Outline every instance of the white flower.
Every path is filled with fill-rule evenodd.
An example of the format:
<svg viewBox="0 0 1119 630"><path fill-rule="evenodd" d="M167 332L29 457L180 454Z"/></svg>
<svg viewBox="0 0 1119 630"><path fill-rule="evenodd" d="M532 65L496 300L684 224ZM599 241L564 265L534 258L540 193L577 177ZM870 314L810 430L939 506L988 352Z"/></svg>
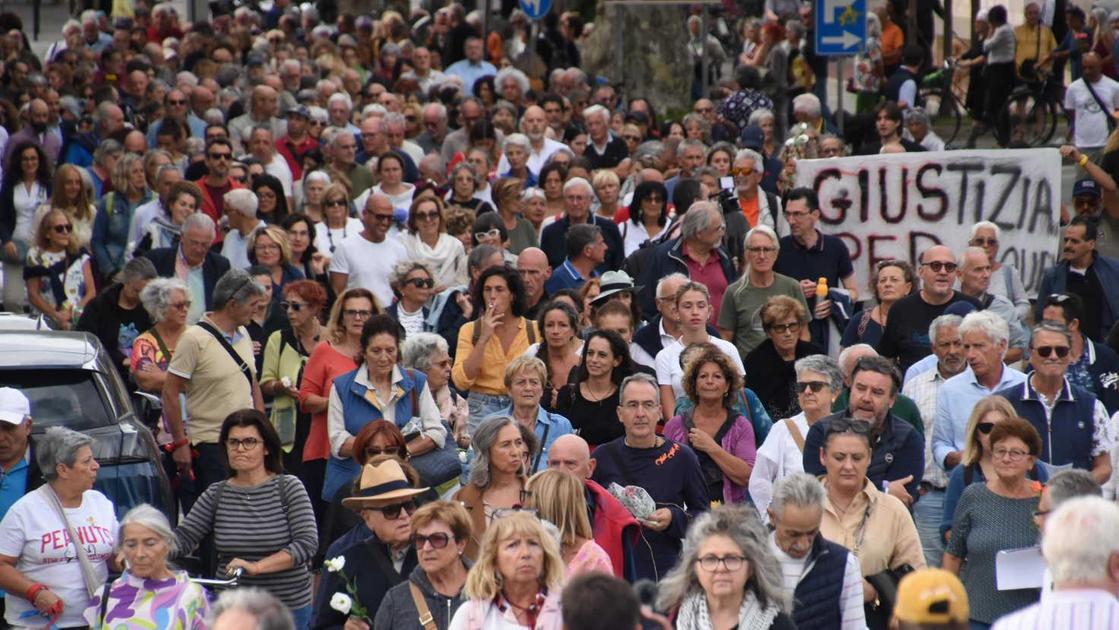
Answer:
<svg viewBox="0 0 1119 630"><path fill-rule="evenodd" d="M330 607L344 615L348 615L352 607L352 599L347 595L343 593L335 593L330 600Z"/></svg>
<svg viewBox="0 0 1119 630"><path fill-rule="evenodd" d="M281 383L285 388L289 388L292 386L292 382L290 378L286 376L285 376L281 378Z"/></svg>
<svg viewBox="0 0 1119 630"><path fill-rule="evenodd" d="M458 457L461 464L466 464L468 459L468 455L466 451L463 450L458 452Z"/></svg>
<svg viewBox="0 0 1119 630"><path fill-rule="evenodd" d="M345 565L345 556L339 556L334 558L325 560L324 565L328 572L333 573L341 571Z"/></svg>

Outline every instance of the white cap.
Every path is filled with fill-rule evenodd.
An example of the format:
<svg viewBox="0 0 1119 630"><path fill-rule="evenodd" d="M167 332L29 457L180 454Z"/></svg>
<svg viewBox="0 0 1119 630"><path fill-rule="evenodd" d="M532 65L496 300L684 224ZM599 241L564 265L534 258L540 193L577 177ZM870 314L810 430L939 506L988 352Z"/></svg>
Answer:
<svg viewBox="0 0 1119 630"><path fill-rule="evenodd" d="M26 418L30 416L30 406L28 398L21 391L8 387L0 388L0 421L15 425L21 424Z"/></svg>
<svg viewBox="0 0 1119 630"><path fill-rule="evenodd" d="M988 14L987 10L982 10L982 9L977 12L975 20L977 21L988 22Z"/></svg>

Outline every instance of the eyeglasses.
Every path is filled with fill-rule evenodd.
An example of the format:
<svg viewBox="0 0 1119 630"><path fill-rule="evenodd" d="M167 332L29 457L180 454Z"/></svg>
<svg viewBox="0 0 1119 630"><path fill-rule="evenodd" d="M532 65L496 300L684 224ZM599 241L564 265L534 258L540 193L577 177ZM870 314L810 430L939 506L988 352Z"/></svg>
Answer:
<svg viewBox="0 0 1119 630"><path fill-rule="evenodd" d="M407 454L405 447L375 447L371 446L365 448L364 452L366 459L371 459L371 458L383 455L389 455L401 457L401 459L405 459Z"/></svg>
<svg viewBox="0 0 1119 630"><path fill-rule="evenodd" d="M501 234L500 230L496 227L485 232L477 232L474 234L475 240L482 241L488 238L492 239L499 238Z"/></svg>
<svg viewBox="0 0 1119 630"><path fill-rule="evenodd" d="M344 207L348 205L348 202L344 199L335 199L331 200L327 200L325 203L325 207L333 207L337 206Z"/></svg>
<svg viewBox="0 0 1119 630"><path fill-rule="evenodd" d="M343 316L348 317L352 319L368 319L373 315L372 311L368 310L363 310L347 309L343 311Z"/></svg>
<svg viewBox="0 0 1119 630"><path fill-rule="evenodd" d="M253 437L249 437L244 439L230 438L226 440L227 447L231 450L243 450L250 451L254 449L261 443L260 439Z"/></svg>
<svg viewBox="0 0 1119 630"><path fill-rule="evenodd" d="M271 243L266 244L264 243L258 243L255 248L259 250L270 251L280 251L281 247L277 244Z"/></svg>
<svg viewBox="0 0 1119 630"><path fill-rule="evenodd" d="M1057 358L1063 359L1069 355L1070 350L1070 346L1038 346L1033 349L1043 358L1050 358L1051 355L1055 353Z"/></svg>
<svg viewBox="0 0 1119 630"><path fill-rule="evenodd" d="M715 572L721 564L728 572L735 572L742 568L746 560L745 556L728 556L720 557L711 555L698 558L696 561L702 569L708 572Z"/></svg>
<svg viewBox="0 0 1119 630"><path fill-rule="evenodd" d="M429 289L434 287L434 280L430 278L410 278L412 279L407 279L402 283L405 285L411 285L419 289Z"/></svg>
<svg viewBox="0 0 1119 630"><path fill-rule="evenodd" d="M437 220L440 216L438 212L416 212L415 217L416 221L424 221Z"/></svg>
<svg viewBox="0 0 1119 630"><path fill-rule="evenodd" d="M977 237L972 240L972 244L976 246L996 245L1000 242L995 238L987 238Z"/></svg>
<svg viewBox="0 0 1119 630"><path fill-rule="evenodd" d="M52 228L56 233L63 234L67 234L71 233L73 229L72 225L68 224L59 224L61 225L56 225Z"/></svg>
<svg viewBox="0 0 1119 630"><path fill-rule="evenodd" d="M932 269L936 273L946 272L951 273L957 271L958 265L953 262L933 261L928 263L921 263L922 266L926 266Z"/></svg>
<svg viewBox="0 0 1119 630"><path fill-rule="evenodd" d="M651 412L658 409L660 406L656 401L627 401L621 406L629 410L634 412L642 408L648 412Z"/></svg>
<svg viewBox="0 0 1119 630"><path fill-rule="evenodd" d="M736 176L742 176L742 177L751 175L755 170L751 167L737 167L730 170L731 175Z"/></svg>
<svg viewBox="0 0 1119 630"><path fill-rule="evenodd" d="M281 301L280 304L281 308L285 310L291 310L295 312L300 312L306 304L298 302L286 301Z"/></svg>
<svg viewBox="0 0 1119 630"><path fill-rule="evenodd" d="M996 423L990 422L981 422L976 425L977 430L981 433L985 435L989 434L993 429Z"/></svg>
<svg viewBox="0 0 1119 630"><path fill-rule="evenodd" d="M826 387L830 387L829 382L819 381L798 381L796 384L796 393L803 393L809 389L812 393L819 393Z"/></svg>
<svg viewBox="0 0 1119 630"><path fill-rule="evenodd" d="M1071 296L1067 294L1050 294L1047 298L1046 303L1050 305L1054 304L1059 305L1063 304L1065 302L1070 300Z"/></svg>
<svg viewBox="0 0 1119 630"><path fill-rule="evenodd" d="M192 302L188 300L184 301L170 304L169 307L177 310L186 311L190 309Z"/></svg>
<svg viewBox="0 0 1119 630"><path fill-rule="evenodd" d="M749 254L756 255L770 255L775 253L780 250L776 247L757 246L755 247L747 247L746 250Z"/></svg>
<svg viewBox="0 0 1119 630"><path fill-rule="evenodd" d="M1018 461L1030 454L1029 452L1016 449L1001 448L997 448L992 450L993 456L997 459L1008 459L1011 461Z"/></svg>
<svg viewBox="0 0 1119 630"><path fill-rule="evenodd" d="M444 549L452 539L448 534L440 532L427 536L417 534L413 536L413 545L418 550L423 549L424 546L429 543L433 549Z"/></svg>
<svg viewBox="0 0 1119 630"><path fill-rule="evenodd" d="M368 510L380 511L387 520L396 520L401 516L401 512L405 511L409 514L415 513L417 506L415 501L406 501L408 502L394 504L382 507L370 507L364 508Z"/></svg>
<svg viewBox="0 0 1119 630"><path fill-rule="evenodd" d="M801 325L799 322L788 322L790 323L778 324L772 324L768 327L770 331L776 332L779 334L790 333L794 333L798 332Z"/></svg>

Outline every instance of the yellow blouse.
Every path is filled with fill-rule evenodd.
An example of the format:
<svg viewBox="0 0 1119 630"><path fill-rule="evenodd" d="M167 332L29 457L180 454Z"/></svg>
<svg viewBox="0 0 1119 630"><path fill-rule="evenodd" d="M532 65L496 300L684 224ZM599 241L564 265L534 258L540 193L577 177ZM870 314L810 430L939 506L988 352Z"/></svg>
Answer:
<svg viewBox="0 0 1119 630"><path fill-rule="evenodd" d="M529 337L527 326L532 326L533 336L537 338L535 322L522 318L518 321L518 331L507 351L496 334L490 338L484 350L484 360L478 373L473 379L467 376L463 365L474 348L473 335L477 321L465 323L459 331L452 377L456 387L461 391L470 391L491 395L507 395L504 379L505 369L514 359L525 354L531 343Z"/></svg>
<svg viewBox="0 0 1119 630"><path fill-rule="evenodd" d="M867 480L862 491L856 497L846 512L841 514L828 499L820 530L826 539L844 546L859 558L863 577L873 575L888 569L895 569L907 563L916 569L926 566L921 544L913 519L904 504L896 497L883 493ZM827 480L822 478L822 482L827 486Z"/></svg>

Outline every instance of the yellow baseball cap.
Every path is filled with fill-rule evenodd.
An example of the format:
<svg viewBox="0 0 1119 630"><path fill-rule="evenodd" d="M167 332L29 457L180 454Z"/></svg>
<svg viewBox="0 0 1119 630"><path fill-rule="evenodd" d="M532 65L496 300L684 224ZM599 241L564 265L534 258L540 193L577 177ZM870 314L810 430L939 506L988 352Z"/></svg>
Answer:
<svg viewBox="0 0 1119 630"><path fill-rule="evenodd" d="M961 582L954 574L942 569L931 568L917 570L905 576L899 583L894 615L898 620L913 623L938 623L967 622L969 618L969 607L967 595Z"/></svg>

